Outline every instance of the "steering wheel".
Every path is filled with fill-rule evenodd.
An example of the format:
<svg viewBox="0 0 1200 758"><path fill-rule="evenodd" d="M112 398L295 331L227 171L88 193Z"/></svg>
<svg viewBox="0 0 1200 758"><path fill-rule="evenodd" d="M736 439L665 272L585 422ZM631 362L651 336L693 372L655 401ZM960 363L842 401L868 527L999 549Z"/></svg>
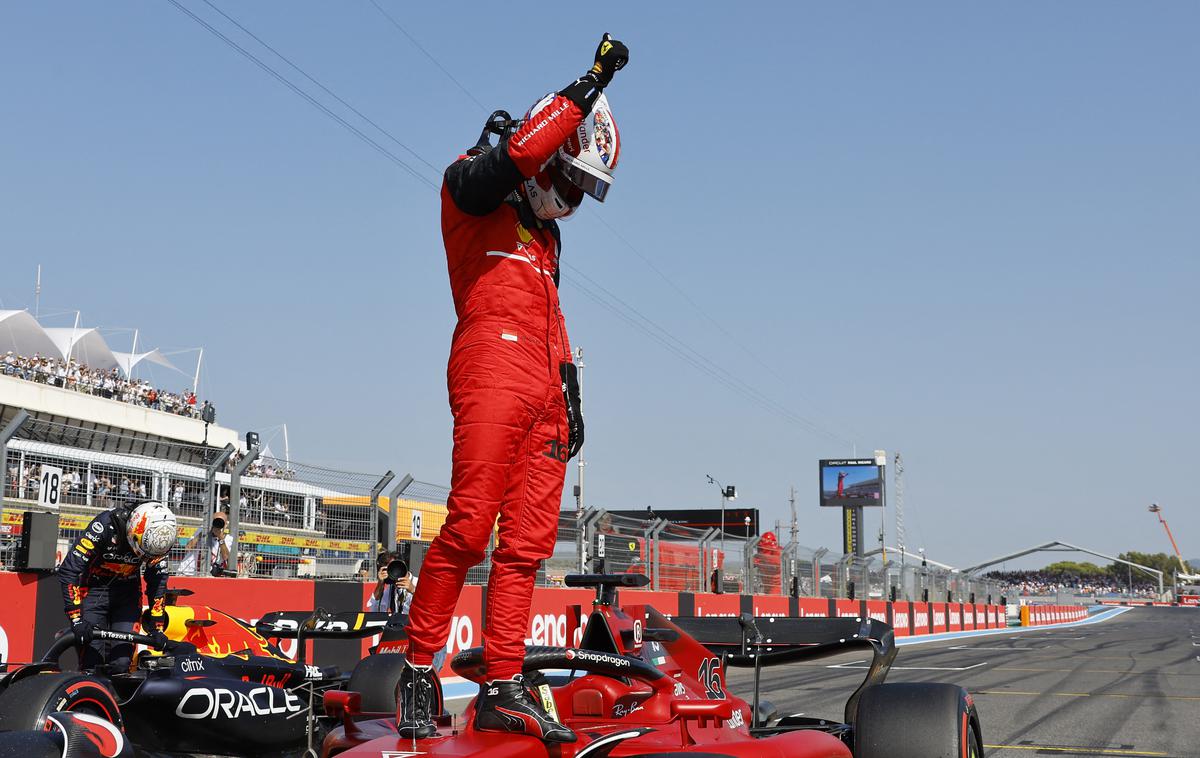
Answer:
<svg viewBox="0 0 1200 758"><path fill-rule="evenodd" d="M660 670L639 658L584 649L544 646L527 646L523 667L523 674L550 669L572 669L619 679L627 677L647 683L655 690L672 690L672 680ZM485 667L482 647L477 647L460 652L451 660L451 668L458 675L475 682L482 682L485 677Z"/></svg>

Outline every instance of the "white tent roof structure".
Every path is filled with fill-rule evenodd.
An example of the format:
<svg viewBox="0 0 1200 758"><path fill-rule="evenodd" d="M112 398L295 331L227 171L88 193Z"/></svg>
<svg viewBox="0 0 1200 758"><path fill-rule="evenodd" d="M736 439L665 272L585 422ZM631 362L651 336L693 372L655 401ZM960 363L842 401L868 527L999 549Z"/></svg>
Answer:
<svg viewBox="0 0 1200 758"><path fill-rule="evenodd" d="M40 356L65 360L72 359L91 368L105 370L118 368L128 377L140 363L147 362L180 371L158 348L142 352L117 352L112 350L98 329L90 327L44 327L27 310L0 310L0 357L9 351L24 357Z"/></svg>
<svg viewBox="0 0 1200 758"><path fill-rule="evenodd" d="M62 358L57 346L33 316L24 310L0 310L0 353L12 352L27 357L38 355Z"/></svg>
<svg viewBox="0 0 1200 758"><path fill-rule="evenodd" d="M126 376L130 376L133 370L139 363L146 361L179 371L157 348L150 351L141 353L113 352L118 365Z"/></svg>
<svg viewBox="0 0 1200 758"><path fill-rule="evenodd" d="M71 358L94 369L110 369L119 367L117 359L97 329L91 328L55 327L44 330L58 348L59 355L65 358Z"/></svg>

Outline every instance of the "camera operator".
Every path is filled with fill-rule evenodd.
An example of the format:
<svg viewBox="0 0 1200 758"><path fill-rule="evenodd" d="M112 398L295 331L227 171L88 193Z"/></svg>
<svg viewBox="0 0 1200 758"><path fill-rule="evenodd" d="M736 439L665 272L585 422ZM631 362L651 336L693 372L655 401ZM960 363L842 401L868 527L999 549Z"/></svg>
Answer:
<svg viewBox="0 0 1200 758"><path fill-rule="evenodd" d="M417 577L409 571L407 565L396 553L384 552L379 555L376 562L377 568L377 582L371 597L368 601L368 610L376 612L397 613L407 614L417 585ZM392 569L389 576L389 565Z"/></svg>
<svg viewBox="0 0 1200 758"><path fill-rule="evenodd" d="M229 568L233 539L227 528L229 521L229 512L224 510L215 514L206 533L198 529L191 539L185 546L186 555L180 565L179 574L191 576L198 574L203 550L209 550L212 576L223 576L225 570Z"/></svg>

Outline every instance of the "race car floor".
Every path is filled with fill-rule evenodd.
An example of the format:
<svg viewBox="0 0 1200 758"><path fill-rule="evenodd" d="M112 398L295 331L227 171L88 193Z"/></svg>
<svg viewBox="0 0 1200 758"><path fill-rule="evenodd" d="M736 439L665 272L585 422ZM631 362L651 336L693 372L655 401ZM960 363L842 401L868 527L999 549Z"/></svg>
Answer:
<svg viewBox="0 0 1200 758"><path fill-rule="evenodd" d="M973 694L981 718L986 756L1000 758L1027 756L1095 756L1151 758L1200 758L1200 608L1136 608L1100 622L1061 628L1033 628L1023 632L966 637L901 647L888 682L943 681L959 684ZM804 664L794 664L763 670L762 695L783 712L842 720L844 701L865 674L866 656L861 653ZM748 670L732 670L728 684L735 693L750 700L752 675Z"/></svg>

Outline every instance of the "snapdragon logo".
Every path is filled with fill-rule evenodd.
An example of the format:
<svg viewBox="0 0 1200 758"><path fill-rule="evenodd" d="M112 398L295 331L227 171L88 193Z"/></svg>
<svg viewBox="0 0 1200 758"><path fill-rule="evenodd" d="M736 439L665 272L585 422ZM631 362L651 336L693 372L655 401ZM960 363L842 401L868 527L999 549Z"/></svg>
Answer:
<svg viewBox="0 0 1200 758"><path fill-rule="evenodd" d="M629 660L623 657L591 652L584 650L568 650L565 657L569 660L577 660L588 661L618 667L627 667L631 665Z"/></svg>
<svg viewBox="0 0 1200 758"><path fill-rule="evenodd" d="M234 691L222 688L195 688L185 692L176 709L176 715L181 718L196 720L225 718L236 719L243 715L254 716L299 713L303 708L300 698L291 691L263 686L246 692Z"/></svg>

